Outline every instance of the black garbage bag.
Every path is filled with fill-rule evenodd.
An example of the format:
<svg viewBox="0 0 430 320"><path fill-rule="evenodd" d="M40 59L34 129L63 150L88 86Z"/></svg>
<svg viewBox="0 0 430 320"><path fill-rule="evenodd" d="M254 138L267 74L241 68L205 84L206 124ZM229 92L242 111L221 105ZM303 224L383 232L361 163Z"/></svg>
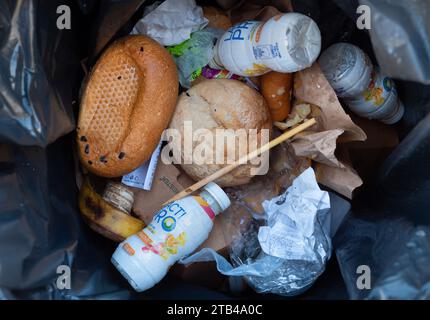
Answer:
<svg viewBox="0 0 430 320"><path fill-rule="evenodd" d="M98 298L129 298L131 293L126 283L110 264L110 256L115 244L94 233L82 222L77 204L78 191L75 182L75 171L71 143L74 138L70 135L59 140L45 149L38 147L24 147L12 145L0 145L0 201L2 205L0 213L0 288L11 297L18 298L45 299ZM56 286L60 275L66 274L60 269L56 270L61 266L70 267L70 288Z"/></svg>
<svg viewBox="0 0 430 320"><path fill-rule="evenodd" d="M44 2L31 0L6 0L0 2L0 141L5 141L23 145L45 146L74 129L74 119L72 110L73 80L77 73L78 60L76 50L70 50L73 44L73 33L59 30L56 24L56 9L60 1L48 1ZM41 13L46 10L45 14Z"/></svg>
<svg viewBox="0 0 430 320"><path fill-rule="evenodd" d="M349 220L336 238L336 254L343 277L351 299L430 299L430 249L430 226L424 226L414 227L412 223L400 218L370 219L360 219L354 218ZM368 279L358 278L369 275Z"/></svg>
<svg viewBox="0 0 430 320"><path fill-rule="evenodd" d="M78 192L75 180L75 168L73 156L73 134L59 138L74 129L73 102L77 100L82 75L81 60L88 51L87 39L81 36L89 26L92 16L84 17L98 7L93 1L53 1L13 0L0 3L0 218L0 298L58 299L95 298L130 298L132 293L126 283L111 265L109 260L115 244L95 234L82 222L77 205ZM72 15L72 30L58 30L56 22L58 5L68 5ZM70 267L70 290L60 290L57 285L58 277L64 274L61 267Z"/></svg>
<svg viewBox="0 0 430 320"><path fill-rule="evenodd" d="M148 4L154 1L134 0L75 0L42 1L30 0L5 0L0 3L0 223L0 299L58 299L109 298L122 299L134 298L135 294L109 261L116 244L91 231L81 220L77 203L78 192L75 180L75 160L73 156L73 134L65 135L72 131L77 110L78 92L83 77L82 64L90 67L105 46L118 36L126 34L136 19L143 3ZM363 40L368 46L366 51L372 56L370 41L366 35L357 36L353 20L342 14L342 10L329 1L308 1L293 1L295 9L300 12L311 15L321 27L325 47L337 41ZM225 296L194 287L187 287L167 277L159 286L144 293L138 298L183 298L184 287L188 298L225 298ZM58 30L56 26L56 8L60 5L70 5L72 16L72 30ZM57 283L62 273L57 272L59 267L70 267L70 289L59 289ZM331 278L321 283L319 291L328 297L329 290L340 291ZM430 92L427 87L419 87L413 83L409 86L420 92ZM404 104L408 108L411 100L405 95ZM428 204L424 195L419 206ZM409 179L420 172L410 171ZM424 111L416 118L416 122L424 115ZM379 261L375 265L387 266ZM419 247L426 242L416 242ZM429 94L422 94L426 101ZM410 122L410 130L416 123Z"/></svg>

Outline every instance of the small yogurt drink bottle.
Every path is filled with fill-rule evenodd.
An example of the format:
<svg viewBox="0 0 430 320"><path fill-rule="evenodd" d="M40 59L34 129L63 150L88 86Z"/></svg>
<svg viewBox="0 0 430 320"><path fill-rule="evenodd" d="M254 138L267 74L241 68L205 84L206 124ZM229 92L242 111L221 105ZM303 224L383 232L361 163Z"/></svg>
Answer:
<svg viewBox="0 0 430 320"><path fill-rule="evenodd" d="M309 67L318 57L321 47L321 35L317 24L308 16L297 13L287 13L273 17L266 22L248 21L240 23L230 28L217 42L214 49L214 57L209 64L214 69L226 69L235 74L243 76L259 76L272 70L285 73L295 72Z"/></svg>
<svg viewBox="0 0 430 320"><path fill-rule="evenodd" d="M357 46L347 43L338 43L329 47L323 52L318 60L321 69L330 84L340 98L350 97L354 97L362 93L369 85L371 78L371 74L373 67L371 62L367 55Z"/></svg>
<svg viewBox="0 0 430 320"><path fill-rule="evenodd" d="M191 196L172 202L156 213L151 223L138 233L129 237L118 246L112 257L111 261L136 291L140 292L149 289L159 282L166 274L169 268L181 258L191 253L202 243L206 240L213 226L213 218L230 206L230 200L224 191L216 184L212 182L204 187L202 192L197 196Z"/></svg>
<svg viewBox="0 0 430 320"><path fill-rule="evenodd" d="M397 91L394 82L388 77L383 75L376 68L372 71L371 80L367 88L362 93L355 97L351 98L344 98L345 102L352 111L358 115L370 119L376 119L387 124L393 124L399 121L403 117L405 109L403 104L398 98Z"/></svg>
<svg viewBox="0 0 430 320"><path fill-rule="evenodd" d="M397 92L394 82L388 77L380 73L378 69L373 67L369 58L361 49L354 45L347 43L338 43L331 46L323 52L318 60L321 69L328 81L339 97L343 98L343 100L353 112L360 116L370 119L376 119L387 124L393 124L399 121L404 115L404 106L398 98Z"/></svg>

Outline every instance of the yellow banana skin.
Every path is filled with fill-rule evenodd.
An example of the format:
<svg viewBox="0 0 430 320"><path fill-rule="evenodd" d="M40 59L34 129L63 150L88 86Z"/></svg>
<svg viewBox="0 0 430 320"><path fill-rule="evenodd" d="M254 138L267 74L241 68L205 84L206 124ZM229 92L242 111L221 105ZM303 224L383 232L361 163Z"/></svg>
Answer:
<svg viewBox="0 0 430 320"><path fill-rule="evenodd" d="M87 223L92 229L110 239L114 241L119 242L136 233L145 227L144 222L114 207L103 199L92 187L87 177L82 184L79 196L79 205L81 213Z"/></svg>

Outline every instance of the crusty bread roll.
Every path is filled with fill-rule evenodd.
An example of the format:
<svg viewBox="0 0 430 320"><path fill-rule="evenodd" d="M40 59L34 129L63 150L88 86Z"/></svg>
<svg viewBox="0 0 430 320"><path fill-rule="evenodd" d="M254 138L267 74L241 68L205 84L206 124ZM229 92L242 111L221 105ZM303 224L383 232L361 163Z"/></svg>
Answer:
<svg viewBox="0 0 430 320"><path fill-rule="evenodd" d="M97 175L107 177L116 177L129 173L147 161L159 142L163 131L169 123L176 104L178 93L178 78L176 66L170 55L163 47L153 40L145 36L127 36L113 43L102 55L92 70L82 96L77 132L78 145L80 157L85 167Z"/></svg>
<svg viewBox="0 0 430 320"><path fill-rule="evenodd" d="M293 73L281 73L273 71L263 75L261 78L261 92L266 101L269 106L273 121L281 121L286 119L290 111L291 107L291 97L293 82Z"/></svg>
<svg viewBox="0 0 430 320"><path fill-rule="evenodd" d="M233 130L245 128L248 135L250 129L257 129L257 137L258 146L261 146L261 129L269 129L265 132L270 134L272 123L269 110L263 97L256 91L240 81L225 79L213 79L204 81L194 86L180 96L170 127L179 130L182 140L175 140L171 143L173 154L181 153L181 165L185 172L195 180L200 180L227 165L225 160L230 153L237 161L240 156L246 155L250 150L246 147L240 150L238 136ZM184 121L191 121L194 134L199 129L208 129L215 136L216 129L234 129L228 134L236 140L234 145L225 143L224 148L215 142L215 137L212 143L203 137L204 132L195 137L197 141L193 141L193 151L185 150L184 137ZM248 183L252 177L251 170L252 164L244 164L216 181L221 186L233 186ZM194 154L197 146L202 147L205 142L212 154L203 153L207 160L213 159L215 163L217 151L224 159L223 164L217 164L197 163L194 157L191 164L184 163L185 154ZM261 165L254 166L254 168L261 168L263 175L268 168L267 157L262 157L267 166Z"/></svg>
<svg viewBox="0 0 430 320"><path fill-rule="evenodd" d="M209 20L208 27L209 27L226 30L229 29L232 25L232 23L229 17L222 11L214 7L210 6L204 6L202 7L204 16Z"/></svg>

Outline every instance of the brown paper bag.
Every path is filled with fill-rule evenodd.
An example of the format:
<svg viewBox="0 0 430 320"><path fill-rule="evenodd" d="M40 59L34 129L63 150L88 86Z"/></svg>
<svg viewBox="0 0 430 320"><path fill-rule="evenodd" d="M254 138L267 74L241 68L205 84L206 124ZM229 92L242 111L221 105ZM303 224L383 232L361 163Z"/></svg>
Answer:
<svg viewBox="0 0 430 320"><path fill-rule="evenodd" d="M299 100L321 107L321 114L316 120L322 124L323 131L330 130L341 129L345 132L339 137L338 142L355 141L362 141L366 140L366 135L361 128L354 124L349 115L345 112L334 91L326 79L317 63L314 63L311 67L298 72L294 75L294 97Z"/></svg>
<svg viewBox="0 0 430 320"><path fill-rule="evenodd" d="M336 156L339 145L346 142L353 141L364 141L367 137L364 131L352 121L351 117L345 112L334 91L322 73L317 63L314 63L311 67L296 73L294 79L294 95L297 100L315 105L319 107L320 111L316 117L318 124L316 127L319 132L314 132L315 128L294 138L291 144L297 155L308 157L314 160L317 177L318 182L327 186L345 196L351 199L353 190L362 184L362 180L353 169L351 165L346 164Z"/></svg>
<svg viewBox="0 0 430 320"><path fill-rule="evenodd" d="M336 144L337 138L345 131L341 129L334 129L321 132L305 132L302 134L296 136L292 141L291 145L296 155L309 158L315 161L329 166L342 168L345 166L335 157Z"/></svg>

